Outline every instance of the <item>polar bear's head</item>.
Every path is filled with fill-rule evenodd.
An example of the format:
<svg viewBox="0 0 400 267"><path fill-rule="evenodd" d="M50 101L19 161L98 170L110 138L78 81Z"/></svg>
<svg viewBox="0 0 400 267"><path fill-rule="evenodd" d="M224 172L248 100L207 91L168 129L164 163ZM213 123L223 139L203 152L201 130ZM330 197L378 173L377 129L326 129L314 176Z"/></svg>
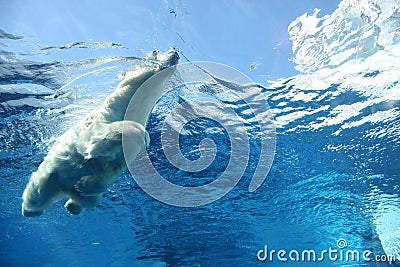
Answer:
<svg viewBox="0 0 400 267"><path fill-rule="evenodd" d="M161 68L159 69L163 69L174 66L178 63L180 57L179 56L175 48L172 47L167 51L163 53L159 50L155 50L147 55L146 55L145 59L151 60L153 62L157 64Z"/></svg>
<svg viewBox="0 0 400 267"><path fill-rule="evenodd" d="M138 88L142 83L155 74L160 71L169 68L173 68L177 65L180 58L175 48L170 48L167 52L162 52L157 49L151 52L144 57L142 64L136 66L134 70L127 71L120 76L121 82L118 87L123 87L127 85L133 85Z"/></svg>

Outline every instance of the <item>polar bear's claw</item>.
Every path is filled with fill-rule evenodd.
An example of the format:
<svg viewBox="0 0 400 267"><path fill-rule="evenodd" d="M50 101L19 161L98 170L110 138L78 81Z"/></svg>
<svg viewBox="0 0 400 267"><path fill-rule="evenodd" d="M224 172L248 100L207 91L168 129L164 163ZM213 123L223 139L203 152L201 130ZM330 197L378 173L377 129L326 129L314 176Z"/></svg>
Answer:
<svg viewBox="0 0 400 267"><path fill-rule="evenodd" d="M44 213L42 212L44 211L31 211L23 209L22 211L22 215L29 218L36 217Z"/></svg>

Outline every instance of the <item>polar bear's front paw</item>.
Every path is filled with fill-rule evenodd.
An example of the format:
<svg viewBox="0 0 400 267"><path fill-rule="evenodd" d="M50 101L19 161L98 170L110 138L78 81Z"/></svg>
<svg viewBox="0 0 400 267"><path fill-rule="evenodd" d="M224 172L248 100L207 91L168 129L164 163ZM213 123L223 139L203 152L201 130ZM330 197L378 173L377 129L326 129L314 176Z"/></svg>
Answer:
<svg viewBox="0 0 400 267"><path fill-rule="evenodd" d="M70 199L69 199L64 206L69 214L76 215L78 215L83 209L79 204Z"/></svg>

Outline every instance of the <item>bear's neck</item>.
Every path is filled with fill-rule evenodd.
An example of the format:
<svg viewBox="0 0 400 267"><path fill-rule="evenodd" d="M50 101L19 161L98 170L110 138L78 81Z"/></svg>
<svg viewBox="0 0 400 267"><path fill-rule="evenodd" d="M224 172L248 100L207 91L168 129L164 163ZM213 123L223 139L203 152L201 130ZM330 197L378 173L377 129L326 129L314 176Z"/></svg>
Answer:
<svg viewBox="0 0 400 267"><path fill-rule="evenodd" d="M100 113L104 120L109 122L120 121L124 120L125 113L128 106L133 96L141 85L150 77L155 73L149 69L144 69L141 71L135 71L133 75L131 75L127 78L120 82L120 83L115 90L111 95L107 97L103 105L100 109Z"/></svg>
<svg viewBox="0 0 400 267"><path fill-rule="evenodd" d="M104 120L111 122L125 120L134 121L146 127L147 120L154 106L163 93L167 83L175 68L168 68L156 73L152 70L148 69L135 73L129 78L125 79L119 84L117 88L106 100L101 110L101 114ZM149 80L149 78L154 75L155 77Z"/></svg>

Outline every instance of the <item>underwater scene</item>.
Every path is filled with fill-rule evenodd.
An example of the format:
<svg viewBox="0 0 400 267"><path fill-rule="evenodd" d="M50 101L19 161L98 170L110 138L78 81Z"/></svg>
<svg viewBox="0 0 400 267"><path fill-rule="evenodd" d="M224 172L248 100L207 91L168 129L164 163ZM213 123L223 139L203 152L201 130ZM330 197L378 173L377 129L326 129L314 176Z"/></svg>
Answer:
<svg viewBox="0 0 400 267"><path fill-rule="evenodd" d="M280 1L119 1L0 1L0 187L0 266L388 266L400 266L400 0Z"/></svg>

